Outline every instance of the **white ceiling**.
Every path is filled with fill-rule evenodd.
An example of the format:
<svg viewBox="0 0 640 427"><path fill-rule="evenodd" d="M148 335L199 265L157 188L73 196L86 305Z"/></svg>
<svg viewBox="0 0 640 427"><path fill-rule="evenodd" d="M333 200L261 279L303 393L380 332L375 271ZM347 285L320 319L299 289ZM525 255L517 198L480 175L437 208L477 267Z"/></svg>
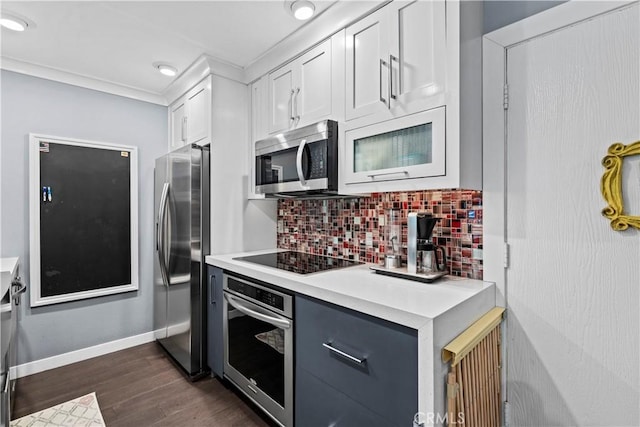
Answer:
<svg viewBox="0 0 640 427"><path fill-rule="evenodd" d="M295 19L285 8L285 0L255 1L69 1L2 1L2 11L22 16L35 24L26 31L18 33L2 28L1 57L7 58L101 80L156 94L162 93L174 79L162 75L151 66L155 62L169 63L182 72L200 56L206 54L240 67L249 65L272 47L306 23ZM336 2L332 1L315 1L317 15Z"/></svg>

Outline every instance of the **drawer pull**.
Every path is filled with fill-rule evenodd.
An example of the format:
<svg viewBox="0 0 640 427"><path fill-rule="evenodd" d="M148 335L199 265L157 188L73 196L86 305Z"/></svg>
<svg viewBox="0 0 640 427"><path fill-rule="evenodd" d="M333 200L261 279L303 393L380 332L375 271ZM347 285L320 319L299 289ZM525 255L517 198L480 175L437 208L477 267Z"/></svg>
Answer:
<svg viewBox="0 0 640 427"><path fill-rule="evenodd" d="M334 347L333 346L331 342L327 343L323 343L322 346L337 354L359 365L364 365L366 362L366 358L364 358L360 359L342 351Z"/></svg>
<svg viewBox="0 0 640 427"><path fill-rule="evenodd" d="M403 171L392 172L380 173L366 175L370 178L373 179L375 179L375 177L382 176L398 174L403 174L408 177L409 173L407 170L403 170Z"/></svg>

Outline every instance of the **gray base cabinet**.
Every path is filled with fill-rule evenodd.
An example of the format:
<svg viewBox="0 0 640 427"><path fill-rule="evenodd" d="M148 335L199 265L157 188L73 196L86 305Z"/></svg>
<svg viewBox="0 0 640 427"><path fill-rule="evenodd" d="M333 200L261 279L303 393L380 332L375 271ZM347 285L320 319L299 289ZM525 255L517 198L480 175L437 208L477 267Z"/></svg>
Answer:
<svg viewBox="0 0 640 427"><path fill-rule="evenodd" d="M332 425L351 426L410 426L418 408L418 348L417 331L360 313L310 298L297 296L295 302L296 311L295 346L296 353L295 412L295 425L300 426Z"/></svg>
<svg viewBox="0 0 640 427"><path fill-rule="evenodd" d="M329 426L354 427L364 426L369 427L388 427L394 424L382 417L328 385L303 369L296 373L296 386L300 391L296 393L295 410L296 426L303 427L325 427ZM405 422L405 426L412 425Z"/></svg>
<svg viewBox="0 0 640 427"><path fill-rule="evenodd" d="M222 304L223 294L223 270L209 265L207 268L207 335L207 359L208 365L212 372L219 377L223 376L224 355L223 324L223 308Z"/></svg>

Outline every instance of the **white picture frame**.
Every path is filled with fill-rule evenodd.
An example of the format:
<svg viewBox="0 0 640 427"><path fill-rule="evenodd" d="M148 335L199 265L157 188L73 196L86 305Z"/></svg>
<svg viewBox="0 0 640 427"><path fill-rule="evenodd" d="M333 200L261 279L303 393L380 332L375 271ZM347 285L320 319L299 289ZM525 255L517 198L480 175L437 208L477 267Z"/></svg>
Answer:
<svg viewBox="0 0 640 427"><path fill-rule="evenodd" d="M139 290L139 260L138 223L139 219L138 204L138 152L137 147L109 143L30 133L29 138L29 181L30 247L30 307L36 307L134 291ZM130 157L130 214L131 234L130 238L131 246L131 283L115 286L62 294L53 296L42 296L41 287L41 239L40 202L42 195L40 169L40 143L50 143L118 151Z"/></svg>

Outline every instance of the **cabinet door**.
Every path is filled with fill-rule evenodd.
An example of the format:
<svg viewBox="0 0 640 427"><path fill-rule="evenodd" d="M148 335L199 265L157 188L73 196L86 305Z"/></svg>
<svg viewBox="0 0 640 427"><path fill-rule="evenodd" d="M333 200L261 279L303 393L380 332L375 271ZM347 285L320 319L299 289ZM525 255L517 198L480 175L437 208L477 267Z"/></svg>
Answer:
<svg viewBox="0 0 640 427"><path fill-rule="evenodd" d="M411 418L400 420L396 423L392 423L323 382L303 369L297 369L295 379L296 383L295 390L295 425L306 427L324 427L328 426L339 427L352 427L357 426L376 427L411 426Z"/></svg>
<svg viewBox="0 0 640 427"><path fill-rule="evenodd" d="M421 1L405 2L401 1L392 3L384 9L389 9L390 29L390 42L389 61L391 72L391 107L402 110L392 113L396 116L424 110L424 106L416 105L435 95L443 93L445 88L446 56L445 1Z"/></svg>
<svg viewBox="0 0 640 427"><path fill-rule="evenodd" d="M207 281L208 285L207 300L207 359L208 365L212 372L221 378L223 374L224 357L223 324L223 309L222 305L223 291L222 287L223 281L223 269L211 266L207 266Z"/></svg>
<svg viewBox="0 0 640 427"><path fill-rule="evenodd" d="M184 98L179 100L170 106L170 131L169 152L182 146L186 143L186 130L185 126L186 108L186 98Z"/></svg>
<svg viewBox="0 0 640 427"><path fill-rule="evenodd" d="M268 76L264 76L250 85L251 109L251 138L249 142L249 147L248 151L249 155L248 164L249 169L248 190L248 199L262 199L266 196L262 194L258 195L255 192L255 142L268 137L267 124L267 114L268 110L267 97L268 86L267 85Z"/></svg>
<svg viewBox="0 0 640 427"><path fill-rule="evenodd" d="M206 79L189 92L187 96L187 119L186 123L187 127L187 143L195 143L203 145L209 142L209 128L211 111L210 107L211 103L210 90L210 79Z"/></svg>
<svg viewBox="0 0 640 427"><path fill-rule="evenodd" d="M411 420L418 408L418 348L417 331L337 306L299 296L295 298L296 310L295 344L296 352L296 376L305 371L367 408L390 420L396 421ZM343 408L337 407L326 409L337 415ZM298 381L297 386L304 386Z"/></svg>
<svg viewBox="0 0 640 427"><path fill-rule="evenodd" d="M294 126L300 126L313 123L326 118L331 114L332 88L331 39L330 39L308 52L296 61L299 78L296 84L293 103L295 122Z"/></svg>
<svg viewBox="0 0 640 427"><path fill-rule="evenodd" d="M292 110L293 104L292 104L294 92L294 71L293 64L289 64L274 72L269 75L269 133L281 132L290 129L293 124L294 119Z"/></svg>
<svg viewBox="0 0 640 427"><path fill-rule="evenodd" d="M348 120L386 110L389 102L388 67L388 24L384 19L386 10L383 8L361 20L346 29L346 49L347 53L346 66L346 119Z"/></svg>
<svg viewBox="0 0 640 427"><path fill-rule="evenodd" d="M375 182L441 176L445 174L445 107L431 110L360 128L346 132L345 145L346 153L343 170L345 184Z"/></svg>
<svg viewBox="0 0 640 427"><path fill-rule="evenodd" d="M250 85L251 107L251 124L252 128L251 135L252 135L251 142L252 147L256 141L266 138L268 136L267 125L267 112L268 108L267 103L267 80L266 76L261 78Z"/></svg>

